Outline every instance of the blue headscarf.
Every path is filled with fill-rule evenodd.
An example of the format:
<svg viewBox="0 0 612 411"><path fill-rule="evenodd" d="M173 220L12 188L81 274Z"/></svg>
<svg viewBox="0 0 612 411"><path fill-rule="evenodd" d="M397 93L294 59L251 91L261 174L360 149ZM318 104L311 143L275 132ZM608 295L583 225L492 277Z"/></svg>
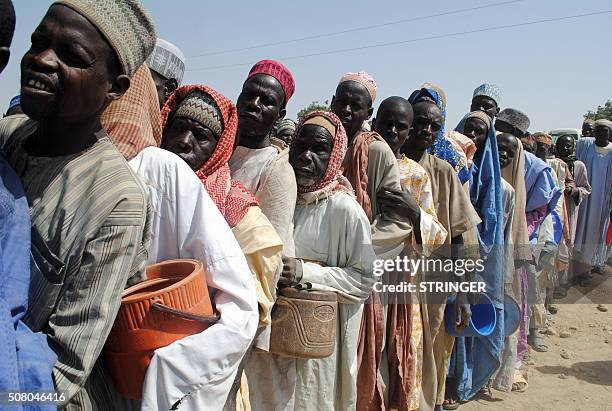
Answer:
<svg viewBox="0 0 612 411"><path fill-rule="evenodd" d="M457 151L450 142L444 136L446 117L446 99L442 90L438 87L426 82L421 89L413 93L409 99L410 103L414 105L419 102L427 100L432 100L438 107L442 113L442 126L434 143L428 150L428 152L443 160L447 161L455 170L462 184L469 180L469 173L466 165Z"/></svg>
<svg viewBox="0 0 612 411"><path fill-rule="evenodd" d="M471 202L483 221L478 226L478 233L482 258L485 260L482 273L477 273L479 281L484 281L486 285L486 293L492 300L496 310L497 324L492 334L486 337L466 337L456 338L454 349L448 373L457 379L457 396L464 401L470 399L484 387L500 366L500 360L504 345L504 273L504 250L504 213L501 170L499 165L497 141L492 119L482 112L471 112L463 118L455 130L463 134L467 118L479 118L487 124L488 132L484 145L477 151L469 173Z"/></svg>

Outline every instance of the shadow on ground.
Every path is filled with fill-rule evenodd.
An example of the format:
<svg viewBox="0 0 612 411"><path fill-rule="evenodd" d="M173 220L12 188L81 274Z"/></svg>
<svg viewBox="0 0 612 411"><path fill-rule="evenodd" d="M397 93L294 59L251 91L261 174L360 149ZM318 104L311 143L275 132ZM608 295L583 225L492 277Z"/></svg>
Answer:
<svg viewBox="0 0 612 411"><path fill-rule="evenodd" d="M560 366L547 366L535 367L540 372L546 374L554 374L558 375L563 374L585 381L591 384L606 386L612 386L612 360L608 361L577 362L570 367Z"/></svg>

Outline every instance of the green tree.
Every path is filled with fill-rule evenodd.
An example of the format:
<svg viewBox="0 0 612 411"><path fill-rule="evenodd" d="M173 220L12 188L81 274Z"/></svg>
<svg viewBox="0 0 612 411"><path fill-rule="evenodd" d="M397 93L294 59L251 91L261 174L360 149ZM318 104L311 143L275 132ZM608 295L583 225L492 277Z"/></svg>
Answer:
<svg viewBox="0 0 612 411"><path fill-rule="evenodd" d="M612 100L608 100L603 106L598 106L595 111L589 110L584 116L585 119L597 120L602 119L612 120Z"/></svg>
<svg viewBox="0 0 612 411"><path fill-rule="evenodd" d="M328 110L330 109L328 100L325 100L323 104L319 103L319 101L314 101L312 102L307 106L301 109L297 114L297 121L300 123L304 116L310 112L317 110Z"/></svg>

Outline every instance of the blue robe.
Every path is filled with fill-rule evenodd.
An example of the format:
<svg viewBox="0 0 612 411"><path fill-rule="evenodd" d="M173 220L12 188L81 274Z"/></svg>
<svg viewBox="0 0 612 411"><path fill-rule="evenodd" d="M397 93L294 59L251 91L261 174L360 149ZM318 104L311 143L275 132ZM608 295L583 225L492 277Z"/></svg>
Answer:
<svg viewBox="0 0 612 411"><path fill-rule="evenodd" d="M481 256L485 261L485 269L478 276L478 281L485 281L487 293L495 305L497 322L493 333L486 337L464 337L456 338L449 368L449 376L456 379L458 397L463 401L470 399L483 388L500 366L500 360L504 347L504 243L504 215L503 196L497 143L495 129L491 126L483 148L475 157L470 172L470 192L471 202L481 218L482 223L478 225L478 233ZM462 132L466 117L457 127L457 132Z"/></svg>
<svg viewBox="0 0 612 411"><path fill-rule="evenodd" d="M54 392L52 372L57 357L48 345L46 335L32 332L21 320L25 314L27 307L30 276L30 228L29 207L19 179L5 159L0 156L0 327L0 343L3 353L0 359L0 390L5 396L7 392ZM40 405L21 403L7 406L11 411L28 410L56 410L56 405L48 402Z"/></svg>
<svg viewBox="0 0 612 411"><path fill-rule="evenodd" d="M591 195L585 198L580 206L577 222L574 253L576 259L590 266L604 266L606 261L605 235L609 222L612 205L612 149L609 144L606 154L602 153L606 149L597 149L593 138L580 138L577 143L576 149L577 159L585 163L589 182L592 188Z"/></svg>

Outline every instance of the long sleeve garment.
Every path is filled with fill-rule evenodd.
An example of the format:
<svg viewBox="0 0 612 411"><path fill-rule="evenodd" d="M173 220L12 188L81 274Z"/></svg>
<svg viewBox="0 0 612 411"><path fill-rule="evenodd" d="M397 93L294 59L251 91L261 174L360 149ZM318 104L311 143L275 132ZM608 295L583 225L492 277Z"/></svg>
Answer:
<svg viewBox="0 0 612 411"><path fill-rule="evenodd" d="M610 214L612 207L612 142L606 147L600 147L596 146L593 138L583 138L578 141L576 149L577 158L585 164L588 177L592 190L590 196L584 199L580 207L576 228L575 246L574 250L576 259L590 266L603 266L606 260L605 235L610 219Z"/></svg>
<svg viewBox="0 0 612 411"><path fill-rule="evenodd" d="M65 401L59 405L70 409L105 409L109 396L102 361L99 357L120 306L122 292L130 279L142 277L146 264L146 244L148 239L146 194L142 185L105 133L101 131L95 135L97 141L90 147L80 153L55 157L39 157L28 154L22 144L37 130L37 123L24 116L12 116L0 122L0 137L7 160L21 179L28 201L32 226L31 273L28 310L23 321L35 332L42 331L47 335L50 345L58 357L53 373L57 391L65 394Z"/></svg>
<svg viewBox="0 0 612 411"><path fill-rule="evenodd" d="M180 400L179 410L221 410L236 376L239 365L251 342L257 328L258 316L254 282L245 258L232 232L201 182L184 161L172 153L161 149L150 147L138 154L129 164L145 182L153 210L151 246L149 252L149 264L177 258L190 258L202 261L207 273L207 283L212 300L221 316L219 321L201 333L181 339L168 346L156 350L146 375L143 391L142 410L167 410Z"/></svg>
<svg viewBox="0 0 612 411"><path fill-rule="evenodd" d="M347 193L339 191L327 198L307 203L298 202L294 215L296 254L298 258L321 261L324 265L307 262L302 263L302 282L312 283L313 290L335 292L339 298L335 350L331 356L323 359L293 359L260 352L253 353L246 368L253 410L355 410L357 394L357 344L363 303L369 295L374 283L373 264L375 257L371 244L369 222L358 203Z"/></svg>
<svg viewBox="0 0 612 411"><path fill-rule="evenodd" d="M31 230L28 205L26 197L18 177L4 158L0 156L0 336L4 353L0 360L0 391L4 393L9 392L54 392L52 373L57 357L48 345L46 335L40 332L34 333L21 321L27 309L28 291L30 280L30 234ZM37 405L21 403L15 403L8 406L12 411L31 410L52 410L57 408L51 403Z"/></svg>

